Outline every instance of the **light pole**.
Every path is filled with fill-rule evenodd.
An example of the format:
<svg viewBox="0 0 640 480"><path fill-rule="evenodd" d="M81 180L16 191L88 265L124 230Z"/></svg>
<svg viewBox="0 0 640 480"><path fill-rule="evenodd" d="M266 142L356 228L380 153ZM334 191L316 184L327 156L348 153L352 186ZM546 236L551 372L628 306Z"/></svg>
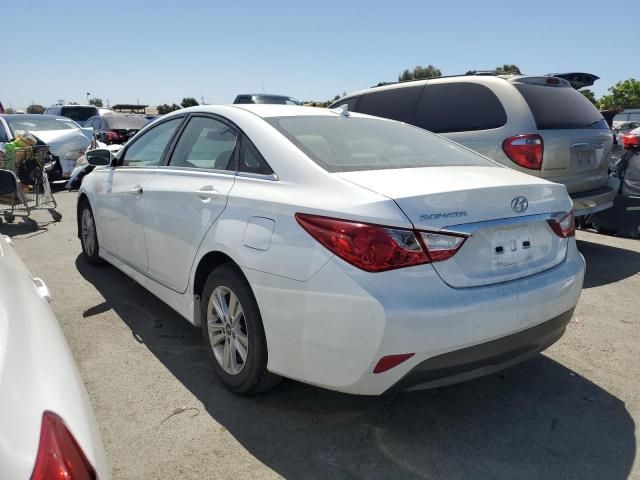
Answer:
<svg viewBox="0 0 640 480"><path fill-rule="evenodd" d="M87 99L87 105L90 104L90 100L89 98L91 94L88 92L86 93Z"/></svg>

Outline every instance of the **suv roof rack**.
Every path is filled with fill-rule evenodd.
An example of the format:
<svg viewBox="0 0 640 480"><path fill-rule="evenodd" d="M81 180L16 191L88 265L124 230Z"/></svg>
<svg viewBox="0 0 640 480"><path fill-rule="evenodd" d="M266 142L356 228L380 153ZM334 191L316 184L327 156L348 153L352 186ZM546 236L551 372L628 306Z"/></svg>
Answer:
<svg viewBox="0 0 640 480"><path fill-rule="evenodd" d="M380 82L376 84L369 87L369 88L373 88L391 85L414 82L417 81L423 81L433 79L447 78L451 78L469 76L494 76L499 77L519 75L519 74L507 72L500 72L493 70L470 70L463 74L444 75L437 77L425 78L406 80L402 80L387 82Z"/></svg>

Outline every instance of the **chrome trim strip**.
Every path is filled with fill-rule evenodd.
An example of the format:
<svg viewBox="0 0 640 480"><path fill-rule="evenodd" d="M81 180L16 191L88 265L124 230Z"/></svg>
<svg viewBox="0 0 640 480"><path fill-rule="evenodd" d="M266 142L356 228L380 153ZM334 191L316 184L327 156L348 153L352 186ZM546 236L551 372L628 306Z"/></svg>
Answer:
<svg viewBox="0 0 640 480"><path fill-rule="evenodd" d="M442 232L455 233L465 235L471 235L476 232L483 229L497 228L503 226L507 226L546 221L555 219L558 220L564 217L568 212L554 212L552 213L538 214L516 217L512 217L462 224L448 226L438 230Z"/></svg>
<svg viewBox="0 0 640 480"><path fill-rule="evenodd" d="M279 178L275 173L271 174L258 174L246 172L237 172L237 177L256 179L263 180L273 181L277 181L280 179Z"/></svg>

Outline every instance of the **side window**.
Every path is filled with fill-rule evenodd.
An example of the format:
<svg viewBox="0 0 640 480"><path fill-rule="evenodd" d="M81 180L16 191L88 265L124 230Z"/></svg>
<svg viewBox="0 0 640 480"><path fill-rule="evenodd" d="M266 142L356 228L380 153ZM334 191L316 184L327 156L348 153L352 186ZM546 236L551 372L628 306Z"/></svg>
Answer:
<svg viewBox="0 0 640 480"><path fill-rule="evenodd" d="M502 127L506 124L507 116L502 104L495 94L488 88L479 84L462 82L460 83L436 84L427 84L418 106L414 123L418 127L437 133L484 130Z"/></svg>
<svg viewBox="0 0 640 480"><path fill-rule="evenodd" d="M236 101L235 103L240 104L248 104L253 103L252 100L253 99L249 96L239 96Z"/></svg>
<svg viewBox="0 0 640 480"><path fill-rule="evenodd" d="M160 165L163 154L174 133L182 121L182 117L178 117L164 122L149 130L139 137L126 151L123 158L121 160L120 165L124 166L147 167Z"/></svg>
<svg viewBox="0 0 640 480"><path fill-rule="evenodd" d="M0 120L0 142L7 142L9 141L4 124Z"/></svg>
<svg viewBox="0 0 640 480"><path fill-rule="evenodd" d="M189 122L176 145L170 161L170 165L176 167L200 168L220 170L235 170L231 162L236 145L238 136L235 129L221 121L207 117L192 117Z"/></svg>
<svg viewBox="0 0 640 480"><path fill-rule="evenodd" d="M424 84L413 86L404 86L363 94L360 98L355 110L358 112L382 117L409 123L412 121L421 92L424 88Z"/></svg>
<svg viewBox="0 0 640 480"><path fill-rule="evenodd" d="M239 166L238 170L241 172L266 175L270 175L274 173L262 156L249 139L245 136L243 136L239 154Z"/></svg>
<svg viewBox="0 0 640 480"><path fill-rule="evenodd" d="M356 109L356 107L359 97L352 97L350 98L345 100L339 101L339 102L332 105L331 108L337 108L345 104L346 104L349 111L359 112L357 111L360 111ZM365 112L360 112L363 113Z"/></svg>

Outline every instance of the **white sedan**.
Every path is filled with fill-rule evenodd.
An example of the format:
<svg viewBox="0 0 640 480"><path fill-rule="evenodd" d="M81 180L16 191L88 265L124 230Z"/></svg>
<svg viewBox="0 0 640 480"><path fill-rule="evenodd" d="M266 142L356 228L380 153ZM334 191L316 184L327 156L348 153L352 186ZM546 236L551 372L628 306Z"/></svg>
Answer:
<svg viewBox="0 0 640 480"><path fill-rule="evenodd" d="M141 284L195 325L201 325L204 342L217 375L233 392L254 393L268 389L283 376L342 392L375 395L393 389L425 388L460 381L507 367L538 353L561 337L580 296L585 264L575 245L572 204L565 187L503 167L463 147L418 128L393 121L333 110L271 105L197 106L168 114L142 130L116 156L100 150L88 154L90 163L106 165L85 177L78 199L78 230L85 258L96 265L105 259Z"/></svg>
<svg viewBox="0 0 640 480"><path fill-rule="evenodd" d="M0 477L7 480L20 479L44 480L53 479L108 479L110 475L101 440L85 390L62 332L49 306L50 294L42 279L33 278L17 255L9 237L0 236L0 392Z"/></svg>

